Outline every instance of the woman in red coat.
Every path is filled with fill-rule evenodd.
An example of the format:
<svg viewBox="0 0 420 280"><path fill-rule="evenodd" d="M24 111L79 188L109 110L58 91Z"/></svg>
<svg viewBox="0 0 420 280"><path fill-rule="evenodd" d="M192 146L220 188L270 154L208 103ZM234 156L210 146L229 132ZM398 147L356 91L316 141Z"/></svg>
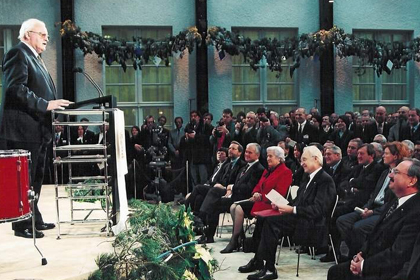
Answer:
<svg viewBox="0 0 420 280"><path fill-rule="evenodd" d="M284 152L282 148L277 146L267 147L267 154L268 170L265 170L262 176L252 192L252 196L248 201L232 204L230 211L233 221L233 227L234 225L232 236L230 241L226 248L221 251L221 253L231 253L233 250L238 249L239 245L238 239L243 229L243 225L244 217L261 210L271 209L271 203L265 196L273 189L274 189L283 196L286 197L290 185L292 181L292 171L286 167Z"/></svg>

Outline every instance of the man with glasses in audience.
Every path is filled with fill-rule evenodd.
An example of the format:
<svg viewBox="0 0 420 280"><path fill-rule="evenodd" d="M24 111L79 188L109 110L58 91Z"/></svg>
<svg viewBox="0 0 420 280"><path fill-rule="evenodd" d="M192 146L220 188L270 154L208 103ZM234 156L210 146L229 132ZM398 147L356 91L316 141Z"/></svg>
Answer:
<svg viewBox="0 0 420 280"><path fill-rule="evenodd" d="M415 159L407 159L402 162L389 174L390 180L389 187L395 195L396 198L388 202L385 207L375 226L368 236L361 251L354 256L351 260L331 267L328 272L328 280L365 279L393 279L403 267L405 263L410 261L411 256L416 239L420 230L420 221L419 217L420 213L420 197L418 191L420 176L420 162Z"/></svg>
<svg viewBox="0 0 420 280"><path fill-rule="evenodd" d="M57 94L54 83L40 55L46 50L49 39L48 33L45 23L36 19L30 19L22 23L19 33L20 42L5 55L2 66L3 74L3 91L0 112L0 149L19 149L28 150L31 154L31 181L35 194L39 197L43 180L46 154L48 145L52 139L51 110L63 109L71 103L62 99L56 100ZM37 238L41 238L45 235L39 231L54 228L55 224L44 223L36 200L34 212L36 232L34 233L28 220L17 222L12 225L16 236L27 238L33 238L34 234Z"/></svg>

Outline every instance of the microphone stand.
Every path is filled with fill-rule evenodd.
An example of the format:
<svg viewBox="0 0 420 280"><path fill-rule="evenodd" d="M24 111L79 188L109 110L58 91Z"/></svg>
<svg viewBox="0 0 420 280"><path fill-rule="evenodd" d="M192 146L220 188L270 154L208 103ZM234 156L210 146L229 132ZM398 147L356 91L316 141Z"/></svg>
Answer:
<svg viewBox="0 0 420 280"><path fill-rule="evenodd" d="M103 97L104 97L104 93L97 83L96 83L90 75L84 71L79 67L75 68L72 70L76 73L82 73L85 77L95 88L98 92L100 98ZM104 109L105 108L103 104L101 104L100 109Z"/></svg>

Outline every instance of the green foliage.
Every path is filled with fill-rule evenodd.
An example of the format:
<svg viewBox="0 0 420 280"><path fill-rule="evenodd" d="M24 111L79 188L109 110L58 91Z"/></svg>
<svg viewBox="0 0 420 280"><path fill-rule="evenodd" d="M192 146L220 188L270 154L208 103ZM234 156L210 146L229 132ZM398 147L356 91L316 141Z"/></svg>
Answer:
<svg viewBox="0 0 420 280"><path fill-rule="evenodd" d="M154 280L167 279L212 279L212 275L218 267L216 262L210 255L208 249L191 241L194 236L192 228L192 214L183 207L177 211L173 210L170 205L164 204L153 205L140 201L130 201L130 207L135 210L129 219L130 229L117 235L113 244L114 250L112 254L101 254L96 261L98 268L88 279L93 280L123 280L146 279Z"/></svg>
<svg viewBox="0 0 420 280"><path fill-rule="evenodd" d="M233 56L241 54L253 70L257 70L261 59L265 57L270 70L280 73L282 69L282 64L290 57L293 61L290 70L291 77L295 69L299 68L301 59L312 57L318 57L322 59L325 53L335 47L336 53L340 58L358 56L360 69L366 65L372 65L378 76L384 71L389 74L391 70L403 67L411 60L420 62L420 37L415 38L409 42L401 42L385 43L367 39L357 38L351 34L346 34L344 30L335 26L329 30L321 30L315 33L302 34L298 37L288 38L281 40L274 38L263 38L259 40L252 40L220 27L212 27L208 29L206 41L207 45L214 45L219 52L229 54ZM132 60L134 69L141 69L141 66L154 56L160 57L169 66L169 58L178 52L182 58L184 50L188 49L189 54L194 50L195 43L200 44L202 39L196 28L192 27L181 32L177 35L157 41L152 39L134 38L130 43L116 38L104 38L100 35L89 32L82 32L80 28L68 20L61 24L60 32L64 38L71 41L75 49L80 48L85 55L94 52L108 64L119 63L126 70L128 60ZM392 62L392 69L387 68L388 61ZM364 74L360 70L357 74Z"/></svg>

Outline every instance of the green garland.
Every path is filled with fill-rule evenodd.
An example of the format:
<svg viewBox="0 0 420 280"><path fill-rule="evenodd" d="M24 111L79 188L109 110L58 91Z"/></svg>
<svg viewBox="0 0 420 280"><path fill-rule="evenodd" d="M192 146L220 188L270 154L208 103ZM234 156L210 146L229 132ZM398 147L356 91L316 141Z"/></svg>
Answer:
<svg viewBox="0 0 420 280"><path fill-rule="evenodd" d="M321 30L315 33L302 34L298 37L281 40L266 38L254 41L220 27L213 27L208 30L206 41L207 45L214 45L219 52L221 60L226 53L233 56L242 54L246 63L253 69L257 71L260 60L265 57L270 71L282 72L282 66L288 58L292 58L290 75L292 76L295 69L299 68L301 59L312 57L321 57L330 47L335 46L336 54L341 58L353 56L358 56L360 69L359 74L363 74L362 66L371 65L379 77L384 71L390 74L391 70L403 68L411 59L420 63L420 36L407 43L403 42L384 43L368 39L357 38L353 35L345 33L343 29L335 27L327 31ZM187 49L190 54L194 50L195 44L201 44L202 39L196 28L192 27L179 33L178 35L169 37L158 41L151 39L135 38L131 41L118 40L118 38L106 38L91 32L82 32L80 28L68 20L61 24L60 34L70 41L75 49L80 48L85 55L94 52L109 65L115 62L119 63L125 71L127 67L127 61L133 64L134 69L139 69L153 57L159 57L169 66L169 57L178 56L182 58L183 52Z"/></svg>
<svg viewBox="0 0 420 280"><path fill-rule="evenodd" d="M113 243L114 253L100 255L97 260L98 269L89 276L88 280L135 280L139 279L152 280L177 279L186 280L208 280L213 279L212 275L218 268L217 261L212 258L208 249L203 245L199 245L193 241L194 235L192 228L192 214L182 206L178 212L174 212L171 206L167 204L152 205L141 201L131 201L130 206L135 210L129 220L131 228L119 234Z"/></svg>

